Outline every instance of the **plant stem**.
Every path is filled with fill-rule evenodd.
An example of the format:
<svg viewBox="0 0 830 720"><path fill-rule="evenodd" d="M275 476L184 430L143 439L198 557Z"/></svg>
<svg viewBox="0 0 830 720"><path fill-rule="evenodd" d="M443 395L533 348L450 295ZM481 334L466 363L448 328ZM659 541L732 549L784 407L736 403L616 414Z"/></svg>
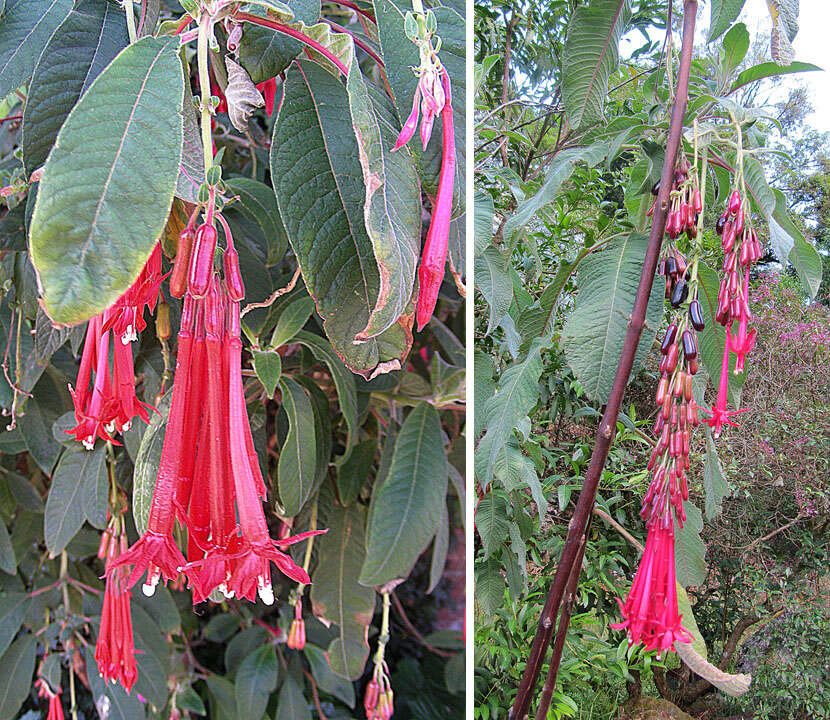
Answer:
<svg viewBox="0 0 830 720"><path fill-rule="evenodd" d="M125 10L128 33L131 44L137 42L137 34L132 0L123 0L123 6Z"/></svg>
<svg viewBox="0 0 830 720"><path fill-rule="evenodd" d="M599 480L607 459L624 393L631 371L644 324L646 311L653 283L666 223L673 173L682 137L683 120L688 98L688 89L694 34L697 0L685 0L681 57L666 149L659 190L641 276L621 355L609 399L600 424L592 456L569 528L558 566L545 603L524 672L512 707L508 715L509 720L523 720L527 717L531 698L553 633L554 624L571 574L583 546L583 541L597 493ZM559 624L559 633L566 633L568 624L563 616ZM555 687L556 673L547 679Z"/></svg>
<svg viewBox="0 0 830 720"><path fill-rule="evenodd" d="M212 118L210 80L208 64L208 36L210 32L211 17L206 12L200 16L197 49L198 74L201 93L201 130L205 170L206 172L213 166L213 147L211 129L211 122Z"/></svg>
<svg viewBox="0 0 830 720"><path fill-rule="evenodd" d="M374 659L375 665L380 664L384 662L385 647L389 639L389 620L391 603L390 602L390 591L382 592L383 605L382 622L378 640L378 647Z"/></svg>

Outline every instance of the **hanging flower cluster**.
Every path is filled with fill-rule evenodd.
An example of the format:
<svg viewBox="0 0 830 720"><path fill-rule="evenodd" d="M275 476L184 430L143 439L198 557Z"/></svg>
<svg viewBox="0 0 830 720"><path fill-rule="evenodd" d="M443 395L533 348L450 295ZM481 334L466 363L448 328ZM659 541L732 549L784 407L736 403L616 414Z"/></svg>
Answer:
<svg viewBox="0 0 830 720"><path fill-rule="evenodd" d="M364 708L367 720L389 720L394 712L394 695L391 685L388 667L385 661L385 648L389 640L390 590L382 590L383 612L377 650L373 658L374 667L372 677L364 690Z"/></svg>
<svg viewBox="0 0 830 720"><path fill-rule="evenodd" d="M48 699L48 711L46 720L64 720L64 715L62 705L60 698L61 690L53 691L46 680L39 678L35 682L35 686L38 690L39 697Z"/></svg>
<svg viewBox="0 0 830 720"><path fill-rule="evenodd" d="M194 603L206 600L215 589L228 597L243 597L254 602L257 595L268 605L274 602L269 563L297 582L310 583L308 574L281 550L316 533L312 532L275 541L270 538L262 506L266 491L254 446L246 408L241 371L240 302L245 293L231 231L221 214L216 216L225 230L226 246L223 255L223 275L213 271L218 236L213 223L213 206L209 203L205 222L194 230L195 214L183 231L171 278L171 293L184 295L177 361L165 438L147 528L141 538L110 567L133 566L125 585L130 588L146 570L145 595L152 595L159 580L174 581L183 571L192 585ZM173 531L176 518L188 532L187 562L174 541Z"/></svg>
<svg viewBox="0 0 830 720"><path fill-rule="evenodd" d="M115 560L127 550L127 540L122 516L113 516L102 535L98 556L105 561L106 581L100 628L94 654L100 676L106 681L119 682L129 694L137 678L137 673L132 622L130 593L125 585L127 571L124 567L114 568Z"/></svg>
<svg viewBox="0 0 830 720"><path fill-rule="evenodd" d="M69 387L73 400L76 426L66 432L82 443L89 450L93 449L97 437L120 445L113 436L128 430L134 417L138 416L147 423L149 406L138 399L135 392L135 378L131 343L146 326L144 310L153 311L159 296L159 288L163 277L161 273L161 249L158 242L136 281L112 306L89 321L78 375L75 387ZM110 346L112 346L112 363L110 363Z"/></svg>
<svg viewBox="0 0 830 720"><path fill-rule="evenodd" d="M419 48L420 66L414 70L418 78L411 112L404 124L393 149L397 150L409 142L417 129L420 114L420 136L424 150L429 143L435 118L440 114L442 122L442 157L437 193L433 205L432 217L423 249L419 271L419 292L416 315L417 327L419 331L428 323L436 306L447 257L455 172L455 141L451 89L449 75L439 59L440 39L433 45L436 22L433 12L428 11L415 17L408 12L405 24L407 35Z"/></svg>
<svg viewBox="0 0 830 720"><path fill-rule="evenodd" d="M302 616L302 599L300 595L294 605L295 616L291 623L286 643L289 648L297 650L304 649L306 641L306 636L304 620Z"/></svg>

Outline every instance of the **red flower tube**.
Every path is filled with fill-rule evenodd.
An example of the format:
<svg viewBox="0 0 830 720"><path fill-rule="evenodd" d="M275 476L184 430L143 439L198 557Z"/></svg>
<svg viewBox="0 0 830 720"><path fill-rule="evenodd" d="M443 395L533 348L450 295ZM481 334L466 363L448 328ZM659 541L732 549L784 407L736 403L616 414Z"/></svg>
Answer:
<svg viewBox="0 0 830 720"><path fill-rule="evenodd" d="M419 292L417 308L417 328L419 332L429 321L436 305L440 287L443 280L446 261L451 214L455 171L455 145L450 80L445 70L441 76L445 97L444 105L441 111L442 121L442 161L436 198L418 272L419 276Z"/></svg>

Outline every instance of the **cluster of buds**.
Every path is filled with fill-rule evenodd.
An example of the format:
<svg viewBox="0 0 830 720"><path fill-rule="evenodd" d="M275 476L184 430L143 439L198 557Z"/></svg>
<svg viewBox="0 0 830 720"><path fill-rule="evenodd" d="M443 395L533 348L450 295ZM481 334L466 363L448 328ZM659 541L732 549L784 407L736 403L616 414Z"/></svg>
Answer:
<svg viewBox="0 0 830 720"><path fill-rule="evenodd" d="M112 567L133 566L125 585L129 588L147 571L143 592L151 596L160 579L175 581L183 571L191 584L194 602L203 602L216 590L225 596L274 603L270 563L296 582L309 584L309 575L281 550L313 535L315 531L273 541L269 535L262 504L266 491L251 433L242 380L240 301L245 293L229 226L220 214L215 215L225 231L226 245L222 261L223 275L214 270L217 235L210 205L204 223L194 230L195 213L183 231L171 279L171 293L184 295L177 359L166 432L147 528L141 537ZM172 535L176 518L188 532L187 562L174 542Z"/></svg>
<svg viewBox="0 0 830 720"><path fill-rule="evenodd" d="M394 712L394 696L389 677L388 668L384 660L375 663L372 679L367 684L364 694L364 704L367 720L389 720Z"/></svg>
<svg viewBox="0 0 830 720"><path fill-rule="evenodd" d="M53 691L46 680L42 678L38 678L35 682L35 686L38 691L38 696L48 700L48 707L47 720L64 720L64 715L60 696L61 692L60 687L57 691Z"/></svg>
<svg viewBox="0 0 830 720"><path fill-rule="evenodd" d="M295 614L289 629L286 643L289 648L297 650L302 650L305 646L306 640L306 636L304 620L302 616L302 599L299 595L294 605L294 610Z"/></svg>
<svg viewBox="0 0 830 720"><path fill-rule="evenodd" d="M698 217L703 208L703 201L696 173L689 173L689 164L684 158L675 170L670 198L670 205L666 225L666 233L672 242L685 232L688 238L693 239L697 236ZM659 190L659 180L652 188L652 194L656 197ZM649 217L653 212L656 198L648 212Z"/></svg>
<svg viewBox="0 0 830 720"><path fill-rule="evenodd" d="M419 332L429 321L436 305L446 263L452 209L455 172L455 141L451 89L449 75L439 59L440 39L432 46L437 23L431 10L417 16L407 12L405 23L406 35L419 47L420 65L414 70L418 78L411 112L404 124L393 149L398 150L412 138L418 125L420 107L420 137L425 150L430 139L435 118L440 112L442 123L442 159L437 193L433 204L432 215L419 267L419 291L416 314L417 326Z"/></svg>
<svg viewBox="0 0 830 720"><path fill-rule="evenodd" d="M106 312L89 319L80 366L75 387L69 386L73 401L76 426L66 431L91 451L97 438L120 445L113 436L128 430L134 417L138 416L146 423L149 419L148 406L137 398L135 391L135 376L131 342L138 339L138 334L145 329L144 310L154 311L159 295L159 287L163 277L161 273L161 249L158 242L134 284ZM112 364L110 364L110 348L112 344Z"/></svg>
<svg viewBox="0 0 830 720"><path fill-rule="evenodd" d="M102 536L97 556L104 560L107 573L100 628L95 649L95 658L101 677L106 681L119 682L129 694L137 678L133 630L131 618L131 605L130 594L125 585L126 573L125 567L114 569L115 562L127 549L127 537L124 529L123 516L112 516Z"/></svg>

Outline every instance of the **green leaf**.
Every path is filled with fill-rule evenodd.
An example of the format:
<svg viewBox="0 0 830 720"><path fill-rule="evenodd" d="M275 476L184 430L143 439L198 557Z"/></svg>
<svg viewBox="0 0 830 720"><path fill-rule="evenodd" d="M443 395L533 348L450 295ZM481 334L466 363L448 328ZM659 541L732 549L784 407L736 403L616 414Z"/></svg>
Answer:
<svg viewBox="0 0 830 720"><path fill-rule="evenodd" d="M771 243L776 254L782 262L787 261L795 268L804 290L812 300L816 298L822 281L822 261L821 257L813 245L808 242L800 231L794 224L787 213L785 195L779 190L775 189L775 210L766 218L769 224Z"/></svg>
<svg viewBox="0 0 830 720"><path fill-rule="evenodd" d="M632 233L625 237L612 241L601 250L586 257L579 266L577 281L579 289L572 312L565 325L562 335L565 352L569 364L588 396L601 404L607 402L621 353L642 271L642 265L649 239L643 235ZM642 366L651 349L663 312L663 289L658 281L652 287L643 330L631 374L633 378Z"/></svg>
<svg viewBox="0 0 830 720"><path fill-rule="evenodd" d="M23 162L28 176L44 163L64 121L80 97L103 70L129 42L123 9L114 4L97 0L84 0L75 5L51 37L34 69L23 114L22 133Z"/></svg>
<svg viewBox="0 0 830 720"><path fill-rule="evenodd" d="M706 569L705 558L706 548L700 536L703 525L701 512L692 502L686 501L683 505L686 515L686 521L682 528L677 527L675 531L675 559L677 580L683 587L698 586L702 584L706 577Z"/></svg>
<svg viewBox="0 0 830 720"><path fill-rule="evenodd" d="M676 583L677 589L677 598L678 610L681 616L682 626L689 632L692 637L691 645L694 650L705 659L707 655L707 650L705 642L701 634L692 610L690 601L687 593L683 586L679 583Z"/></svg>
<svg viewBox="0 0 830 720"><path fill-rule="evenodd" d="M485 494L478 503L475 515L475 525L478 530L482 540L485 558L490 557L502 544L507 538L509 530L509 524L507 514L507 502L503 494L499 492L492 491Z"/></svg>
<svg viewBox="0 0 830 720"><path fill-rule="evenodd" d="M0 595L0 657L4 654L22 625L31 606L32 600L27 593L10 593Z"/></svg>
<svg viewBox="0 0 830 720"><path fill-rule="evenodd" d="M37 644L35 635L28 632L16 640L0 658L0 675L3 679L0 689L0 720L11 720L17 713L30 691L34 669Z"/></svg>
<svg viewBox="0 0 830 720"><path fill-rule="evenodd" d="M285 229L282 223L273 190L270 186L249 178L239 177L227 179L226 183L233 194L238 197L241 210L256 222L260 226L268 245L268 264L274 264L280 261L284 255L288 242Z"/></svg>
<svg viewBox="0 0 830 720"><path fill-rule="evenodd" d="M176 705L179 709L189 711L202 716L207 715L207 710L201 698L192 687L185 687L177 691L176 696Z"/></svg>
<svg viewBox="0 0 830 720"><path fill-rule="evenodd" d="M357 392L353 375L349 372L333 349L332 345L319 336L301 329L294 337L294 341L303 345L310 349L317 360L325 363L329 369L336 388L341 412L348 429L346 445L346 451L340 458L339 462L344 462L350 455L358 424L357 413Z"/></svg>
<svg viewBox="0 0 830 720"><path fill-rule="evenodd" d="M750 42L749 33L744 23L738 23L729 30L724 37L722 42L723 50L721 57L721 65L724 76L729 76L740 64L743 60L749 48Z"/></svg>
<svg viewBox="0 0 830 720"><path fill-rule="evenodd" d="M253 82L258 83L275 77L287 69L293 59L302 52L304 45L299 41L271 29L247 23L244 28L238 51L240 63L250 75ZM292 0L287 3L294 15L294 19L308 25L316 22L320 16L320 0ZM264 15L264 11L254 8L253 14Z"/></svg>
<svg viewBox="0 0 830 720"><path fill-rule="evenodd" d="M72 0L8 0L0 24L0 100L19 87L29 78L40 55L54 31L72 8L73 4Z"/></svg>
<svg viewBox="0 0 830 720"><path fill-rule="evenodd" d="M360 583L367 586L382 585L394 579L407 577L417 559L426 548L435 534L444 510L448 479L447 460L438 412L431 404L421 403L411 411L399 431L389 472L381 484L373 490L372 515L367 534L367 554L360 575Z"/></svg>
<svg viewBox="0 0 830 720"><path fill-rule="evenodd" d="M711 43L725 32L739 16L745 2L745 0L711 0L710 9L710 23L709 30L706 42Z"/></svg>
<svg viewBox="0 0 830 720"><path fill-rule="evenodd" d="M110 307L137 277L163 230L171 206L182 149L182 118L180 114L183 82L177 39L145 37L124 50L95 80L66 119L44 169L29 230L32 261L38 273L45 309L54 321L66 324L78 323Z"/></svg>
<svg viewBox="0 0 830 720"><path fill-rule="evenodd" d="M158 413L152 415L150 422L143 435L135 460L133 478L133 517L137 531L141 534L146 529L151 505L156 483L165 434L171 396L169 391L162 399L157 407Z"/></svg>
<svg viewBox="0 0 830 720"><path fill-rule="evenodd" d="M477 190L474 197L474 255L477 259L484 251L491 242L493 237L493 221L495 213L494 202L492 196L480 190Z"/></svg>
<svg viewBox="0 0 830 720"><path fill-rule="evenodd" d="M345 506L352 504L360 493L371 471L378 446L376 439L369 439L355 445L354 449L349 458L339 466L337 476L338 499Z"/></svg>
<svg viewBox="0 0 830 720"><path fill-rule="evenodd" d="M52 482L46 504L44 519L44 535L47 548L53 557L60 553L81 528L86 517L84 500L88 478L97 478L102 474L106 475L105 454L105 445L99 442L98 447L91 451L85 449L79 444L64 451L52 476Z"/></svg>
<svg viewBox="0 0 830 720"><path fill-rule="evenodd" d="M306 392L294 379L284 376L280 379L283 407L289 419L289 431L279 454L278 469L278 481L280 500L287 516L296 516L310 496L315 486L316 470L316 450L317 442L312 405Z"/></svg>
<svg viewBox="0 0 830 720"><path fill-rule="evenodd" d="M486 430L475 451L475 470L479 483L485 487L491 480L496 459L512 435L513 429L524 419L539 397L538 381L542 372L541 351L544 344L542 340L536 340L532 344L527 356L523 361L510 366L502 374L497 392L483 403L475 413L482 415L482 423Z"/></svg>
<svg viewBox="0 0 830 720"><path fill-rule="evenodd" d="M262 646L244 659L238 668L235 679L235 694L238 714L239 718L260 719L264 714L268 703L269 695L276 690L279 672L279 668L274 647L271 643Z"/></svg>
<svg viewBox="0 0 830 720"><path fill-rule="evenodd" d="M70 406L63 382L56 377L56 373L51 370L43 374L33 390L33 396L27 400L24 414L20 416L18 421L28 450L41 469L46 474L51 474L62 448L61 444L52 435L52 425Z"/></svg>
<svg viewBox="0 0 830 720"><path fill-rule="evenodd" d="M504 607L506 584L501 571L501 564L493 557L482 563L475 563L475 601L487 615L493 615Z"/></svg>
<svg viewBox="0 0 830 720"><path fill-rule="evenodd" d="M305 325L314 310L314 301L308 296L301 296L289 304L280 315L268 345L273 348L277 348L289 343Z"/></svg>
<svg viewBox="0 0 830 720"><path fill-rule="evenodd" d="M631 18L630 0L594 0L588 5L580 5L576 7L568 24L567 36L562 56L562 95L568 120L572 128L576 129L600 122L603 117L604 100L607 95L609 76L617 70L619 55L619 41Z"/></svg>
<svg viewBox="0 0 830 720"><path fill-rule="evenodd" d="M324 651L311 643L307 643L304 649L305 654L310 666L312 675L316 682L319 689L338 698L351 708L355 706L355 694L353 684L344 678L335 674L330 668Z"/></svg>
<svg viewBox="0 0 830 720"><path fill-rule="evenodd" d="M228 676L233 676L243 660L266 642L268 638L268 632L262 627L255 625L240 631L232 637L226 646L224 658L225 666Z"/></svg>
<svg viewBox="0 0 830 720"><path fill-rule="evenodd" d="M258 378L262 383L266 391L267 397L272 398L275 392L277 384L280 378L282 365L279 353L274 350L264 350L252 349L253 361L253 368Z"/></svg>
<svg viewBox="0 0 830 720"><path fill-rule="evenodd" d="M119 684L107 684L99 674L97 664L94 659L94 648L88 646L85 651L86 664L92 693L95 700L96 707L100 707L110 720L140 720L146 717L146 704L139 700L136 692L129 695Z"/></svg>
<svg viewBox="0 0 830 720"><path fill-rule="evenodd" d="M814 64L796 61L786 66L781 66L774 62L767 62L758 64L748 68L739 73L732 85L729 91L730 94L742 87L749 84L765 78L794 73L818 71L824 70Z"/></svg>
<svg viewBox="0 0 830 720"><path fill-rule="evenodd" d="M315 303L326 333L336 352L350 369L368 379L400 368L411 346L411 315L407 314L385 332L360 344L352 341L367 325L380 291L380 278L371 242L367 234L362 211L365 197L358 146L350 120L347 93L338 79L314 62L297 61L288 74L285 84L285 99L275 122L271 148L271 171L281 217L302 271L304 282Z"/></svg>
<svg viewBox="0 0 830 720"><path fill-rule="evenodd" d="M374 256L380 275L380 289L366 327L354 338L361 342L379 334L393 325L405 311L412 295L421 243L421 191L413 158L408 147L392 152L398 134L393 113L378 90L364 80L355 58L347 80L349 103L366 193L363 211L366 229L374 250Z"/></svg>
<svg viewBox="0 0 830 720"><path fill-rule="evenodd" d="M366 552L364 542L365 510L358 503L342 510L333 505L329 505L328 533L315 539L319 561L312 578L311 597L314 615L337 625L339 634L330 644L326 653L329 665L335 674L355 681L361 676L369 653L367 631L373 615L375 600L374 589L361 586L357 580ZM321 512L327 510L321 501Z"/></svg>
<svg viewBox="0 0 830 720"><path fill-rule="evenodd" d="M699 263L698 276L700 281L698 299L704 312L705 328L698 333L699 355L713 384L717 388L720 378L726 338L726 329L715 320L720 279L717 274L703 263ZM746 372L739 375L734 374L736 359L735 355L730 355L730 371L728 375L728 400L736 406L740 403L741 389L746 378Z"/></svg>
<svg viewBox="0 0 830 720"><path fill-rule="evenodd" d="M241 618L237 615L229 613L221 613L212 617L208 622L203 631L205 639L215 642L222 643L226 641L239 629Z"/></svg>
<svg viewBox="0 0 830 720"><path fill-rule="evenodd" d="M598 142L587 147L575 148L570 148L560 151L554 158L547 172L544 183L534 195L520 203L513 214L505 222L503 234L506 242L511 242L513 234L529 223L540 209L555 199L561 186L573 173L577 163L584 162L590 167L596 165L604 160L608 151L608 142Z"/></svg>
<svg viewBox="0 0 830 720"><path fill-rule="evenodd" d="M723 473L716 447L709 426L704 427L706 439L704 462L704 472L703 476L705 495L705 513L708 520L716 518L721 512L723 499L731 494L732 488Z"/></svg>
<svg viewBox="0 0 830 720"><path fill-rule="evenodd" d="M488 336L499 325L509 310L513 299L513 284L504 259L497 248L489 245L475 260L475 277L477 289L481 292L488 304L490 309L487 332Z"/></svg>
<svg viewBox="0 0 830 720"><path fill-rule="evenodd" d="M182 147L180 165L177 175L175 193L176 197L190 203L198 202L198 189L205 180L204 155L199 126L197 124L197 113L189 83L185 83L181 106L182 124ZM189 67L182 57L182 67L186 77L189 77Z"/></svg>
<svg viewBox="0 0 830 720"><path fill-rule="evenodd" d="M4 522L0 518L0 570L1 570L13 576L17 570L17 563L16 556L8 531Z"/></svg>
<svg viewBox="0 0 830 720"><path fill-rule="evenodd" d="M134 689L156 707L163 708L167 703L169 693L167 684L169 645L157 624L145 610L137 604L133 604L131 608L132 613L138 677Z"/></svg>
<svg viewBox="0 0 830 720"><path fill-rule="evenodd" d="M311 494L316 493L328 476L333 444L330 401L328 397L312 378L304 375L298 375L293 378L308 391L314 416L315 434L317 439L315 456L316 462L315 479Z"/></svg>
<svg viewBox="0 0 830 720"><path fill-rule="evenodd" d="M276 716L276 720L311 720L311 713L306 700L301 689L291 675L288 675L284 681L279 693Z"/></svg>
<svg viewBox="0 0 830 720"><path fill-rule="evenodd" d="M211 708L211 718L218 720L238 720L235 696L234 685L225 678L217 675L208 675L205 679L210 694Z"/></svg>
<svg viewBox="0 0 830 720"><path fill-rule="evenodd" d="M95 464L82 478L83 487L82 498L84 513L89 523L98 529L102 530L106 527L109 503L109 491L110 487L109 478L105 457L103 462ZM105 456L105 447L103 446L93 451L93 453L101 452Z"/></svg>
<svg viewBox="0 0 830 720"><path fill-rule="evenodd" d="M449 545L450 526L448 510L445 503L443 510L441 519L438 524L438 526L434 540L430 566L429 583L427 587L427 594L431 593L441 580L445 568Z"/></svg>

